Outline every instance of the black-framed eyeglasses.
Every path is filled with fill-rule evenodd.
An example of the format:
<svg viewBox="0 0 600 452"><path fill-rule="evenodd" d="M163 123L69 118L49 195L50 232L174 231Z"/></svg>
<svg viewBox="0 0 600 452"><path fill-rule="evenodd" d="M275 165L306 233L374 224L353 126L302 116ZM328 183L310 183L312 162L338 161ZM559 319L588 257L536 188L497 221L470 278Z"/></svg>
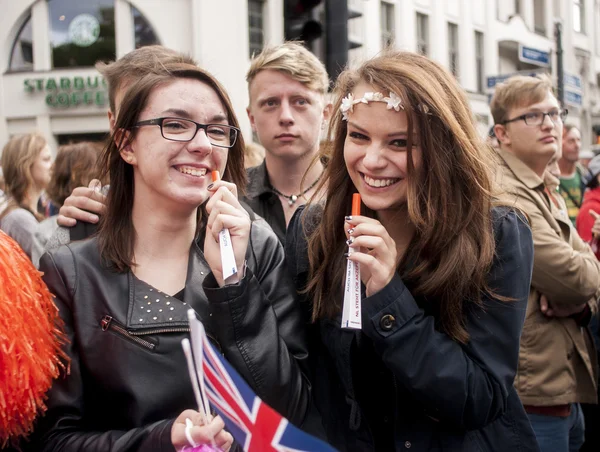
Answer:
<svg viewBox="0 0 600 452"><path fill-rule="evenodd" d="M502 122L501 124L506 124L517 121L522 120L529 126L537 126L542 125L545 119L545 116L548 116L553 123L557 124L559 120L563 123L569 113L567 109L560 110L556 110L552 110L548 112L543 112L539 111L535 112L530 112L508 120Z"/></svg>
<svg viewBox="0 0 600 452"><path fill-rule="evenodd" d="M140 121L133 127L138 127L152 125L159 125L163 138L173 141L182 142L188 142L194 139L199 129L204 130L210 143L215 146L229 148L235 145L240 130L236 127L222 124L201 124L192 120L174 117L164 117Z"/></svg>

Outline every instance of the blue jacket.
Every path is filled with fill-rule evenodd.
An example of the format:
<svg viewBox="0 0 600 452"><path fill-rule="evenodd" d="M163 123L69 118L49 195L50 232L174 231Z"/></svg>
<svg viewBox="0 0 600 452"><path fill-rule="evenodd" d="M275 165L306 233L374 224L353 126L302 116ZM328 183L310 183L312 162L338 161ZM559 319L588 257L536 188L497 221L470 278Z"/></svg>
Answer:
<svg viewBox="0 0 600 452"><path fill-rule="evenodd" d="M488 279L489 287L497 294L508 297L515 301L501 301L484 295L481 307L467 302L466 326L471 338L467 345L459 344L437 329L432 303L414 296L397 275L385 288L362 302L362 331L340 329L341 318L323 319L312 325L310 352L313 370L314 396L330 443L340 450L367 450L466 451L539 451L538 446L527 416L513 386L518 361L519 341L525 316L533 262L533 247L531 231L524 219L508 208L495 208L492 213L497 252ZM286 247L288 263L298 289L305 287L308 274L307 246L299 210L289 225ZM310 301L305 299L306 308L310 310Z"/></svg>

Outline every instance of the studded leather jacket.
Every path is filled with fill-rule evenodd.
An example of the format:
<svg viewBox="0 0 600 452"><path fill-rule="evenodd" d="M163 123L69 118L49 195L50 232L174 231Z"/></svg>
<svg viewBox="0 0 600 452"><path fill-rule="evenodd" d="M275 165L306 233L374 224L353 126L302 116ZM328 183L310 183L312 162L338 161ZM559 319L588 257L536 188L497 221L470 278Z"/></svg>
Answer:
<svg viewBox="0 0 600 452"><path fill-rule="evenodd" d="M170 438L173 420L185 409L196 408L181 341L190 334L185 312L191 306L203 322L210 338L261 398L297 425L301 425L308 410L310 398L310 385L304 373L307 357L303 314L298 309L293 286L285 265L283 248L270 228L260 219L252 223L245 276L240 283L219 288L197 242L191 248L185 289L181 298L170 297L138 279L131 273L116 273L101 263L96 239L92 238L64 246L43 256L40 266L49 289L54 295L70 341L65 348L71 359L70 375L58 379L49 394L47 412L35 430L39 441L37 451L174 451Z"/></svg>

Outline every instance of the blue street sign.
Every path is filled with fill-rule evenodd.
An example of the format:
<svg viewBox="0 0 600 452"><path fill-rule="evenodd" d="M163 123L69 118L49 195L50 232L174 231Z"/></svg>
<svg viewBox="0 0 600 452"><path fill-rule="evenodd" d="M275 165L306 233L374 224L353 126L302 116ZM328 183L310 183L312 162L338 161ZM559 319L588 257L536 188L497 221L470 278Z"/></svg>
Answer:
<svg viewBox="0 0 600 452"><path fill-rule="evenodd" d="M513 76L519 75L530 76L534 77L538 75L538 73L530 71L520 72L494 76L490 76L486 78L487 82L487 89L493 89L496 85L505 81L509 78Z"/></svg>
<svg viewBox="0 0 600 452"><path fill-rule="evenodd" d="M565 87L566 86L572 87L579 90L583 89L582 88L582 82L580 77L572 74L565 73L563 78Z"/></svg>
<svg viewBox="0 0 600 452"><path fill-rule="evenodd" d="M519 47L519 54L518 56L520 61L534 65L546 67L550 65L550 53L537 49L529 47L524 46L520 44Z"/></svg>
<svg viewBox="0 0 600 452"><path fill-rule="evenodd" d="M568 105L575 107L581 107L582 105L582 98L581 94L574 92L566 90L565 91L565 103Z"/></svg>

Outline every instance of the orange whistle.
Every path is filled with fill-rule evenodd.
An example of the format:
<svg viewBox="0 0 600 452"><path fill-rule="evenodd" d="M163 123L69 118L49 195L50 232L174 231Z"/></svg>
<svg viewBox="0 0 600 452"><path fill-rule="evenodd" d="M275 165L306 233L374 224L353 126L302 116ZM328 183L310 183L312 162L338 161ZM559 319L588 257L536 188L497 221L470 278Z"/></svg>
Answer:
<svg viewBox="0 0 600 452"><path fill-rule="evenodd" d="M359 193L354 193L352 199L352 216L356 216L360 215L361 207L361 198Z"/></svg>
<svg viewBox="0 0 600 452"><path fill-rule="evenodd" d="M212 182L215 182L220 180L220 175L218 170L215 170L211 172Z"/></svg>

